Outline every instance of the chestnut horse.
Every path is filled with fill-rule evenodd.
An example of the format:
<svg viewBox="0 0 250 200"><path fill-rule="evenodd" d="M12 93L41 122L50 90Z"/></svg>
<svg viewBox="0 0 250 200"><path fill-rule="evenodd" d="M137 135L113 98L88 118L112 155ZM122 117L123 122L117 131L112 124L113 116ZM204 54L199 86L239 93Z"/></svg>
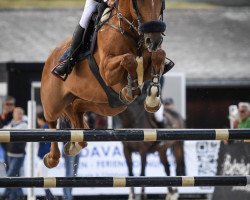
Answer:
<svg viewBox="0 0 250 200"><path fill-rule="evenodd" d="M166 26L164 22L160 20L164 9L164 0L119 0L115 5L111 12L110 19L102 25L97 34L97 47L93 53L93 56L99 68L99 74L106 86L115 93L119 97L121 104L116 106L109 103L109 99L107 94L91 70L88 60L85 59L77 63L69 77L64 82L50 72L58 64L61 57L70 45L70 40L65 40L59 47L55 48L45 63L42 75L41 86L41 99L44 110L45 117L52 129L56 128L57 119L62 116L66 116L71 122L72 128L87 128L87 124L83 122L82 117L84 113L89 111L106 116L113 116L125 110L127 106L139 95L141 86L145 80L152 80L149 90L148 95L144 102L146 111L153 112L158 110L160 106L160 85L159 80L163 72L166 55L165 51L161 49L162 34L165 30ZM60 157L60 152L57 142L52 142L50 152L44 158L44 163L48 168L52 168L58 165ZM77 155L81 149L88 144L85 142L70 142L65 145L64 150L67 155Z"/></svg>

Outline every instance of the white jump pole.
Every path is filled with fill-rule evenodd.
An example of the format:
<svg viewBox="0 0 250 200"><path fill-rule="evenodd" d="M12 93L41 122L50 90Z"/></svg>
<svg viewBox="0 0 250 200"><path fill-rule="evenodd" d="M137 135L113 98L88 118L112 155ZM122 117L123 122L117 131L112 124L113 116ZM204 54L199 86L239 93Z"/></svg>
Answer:
<svg viewBox="0 0 250 200"><path fill-rule="evenodd" d="M28 142L27 145L27 154L28 170L28 177L34 177L34 143L32 142ZM28 101L28 129L35 129L36 127L36 102L34 101ZM34 188L28 188L27 191L27 199L31 200L35 200L36 198L34 192Z"/></svg>

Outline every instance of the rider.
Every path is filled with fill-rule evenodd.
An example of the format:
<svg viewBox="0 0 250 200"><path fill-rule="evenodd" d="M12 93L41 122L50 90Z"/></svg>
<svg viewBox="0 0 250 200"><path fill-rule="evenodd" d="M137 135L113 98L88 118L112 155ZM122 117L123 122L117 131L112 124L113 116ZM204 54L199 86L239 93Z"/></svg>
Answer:
<svg viewBox="0 0 250 200"><path fill-rule="evenodd" d="M84 34L89 22L92 15L95 11L98 3L105 2L110 6L110 7L114 5L115 1L116 0L86 0L85 6L79 23L76 28L74 33L69 51L69 55L66 60L63 61L53 69L53 72L59 76L63 78L72 71L73 66L74 67L78 53L82 43L83 43L85 34Z"/></svg>
<svg viewBox="0 0 250 200"><path fill-rule="evenodd" d="M86 0L85 6L79 23L76 28L72 39L71 45L69 49L69 54L67 58L61 62L53 69L53 73L57 75L63 79L64 80L66 80L68 74L70 74L72 70L76 63L76 59L79 53L80 47L84 40L85 34L84 34L89 22L92 15L95 11L98 3L105 2L106 2L109 7L111 7L115 4L116 0ZM167 59L164 69L164 73L168 72L174 65L174 63L169 59Z"/></svg>

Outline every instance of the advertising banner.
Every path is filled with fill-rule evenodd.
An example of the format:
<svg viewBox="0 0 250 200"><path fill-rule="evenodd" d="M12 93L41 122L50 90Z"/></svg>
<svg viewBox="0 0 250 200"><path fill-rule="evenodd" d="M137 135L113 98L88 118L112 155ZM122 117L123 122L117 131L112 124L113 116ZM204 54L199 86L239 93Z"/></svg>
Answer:
<svg viewBox="0 0 250 200"><path fill-rule="evenodd" d="M80 160L78 166L78 172L77 176L82 177L114 176L127 176L128 172L123 152L123 147L121 142L89 142L88 147L82 150L80 154ZM186 175L191 176L212 176L216 174L218 151L220 142L214 141L186 141L184 144L184 148L186 171ZM129 188L73 188L73 195L120 194L129 194ZM159 159L158 153L154 153L147 156L146 176L166 176L164 169ZM65 162L63 157L62 157L58 166L53 169L46 169L44 166L44 170L48 170L48 176L57 177L65 177ZM201 187L193 188L188 187L184 188L179 188L179 193L209 193L213 192L213 187ZM139 153L133 153L133 161L134 175L139 177L141 164ZM175 176L175 160L172 154L172 150L170 148L167 152L168 159L171 167L171 176ZM167 188L162 188L146 188L146 193L151 194L156 194L158 193L163 194L167 192ZM37 171L40 167L39 163L41 162L36 155L38 143L35 143L35 150L34 154L35 164L35 176L38 176ZM52 191L54 195L62 195L62 188L53 188ZM44 189L36 188L34 193L37 195L44 195ZM23 170L25 176L27 176L27 156L26 158ZM140 188L136 188L136 192L140 193Z"/></svg>
<svg viewBox="0 0 250 200"><path fill-rule="evenodd" d="M250 175L250 144L248 143L244 143L236 141L231 143L227 145L222 144L220 150L219 154L218 169L218 175L223 175L227 176L240 175ZM222 199L233 200L237 199L246 200L250 199L250 186L234 186L232 187L217 187L215 190L214 197L213 195L213 200L218 200Z"/></svg>

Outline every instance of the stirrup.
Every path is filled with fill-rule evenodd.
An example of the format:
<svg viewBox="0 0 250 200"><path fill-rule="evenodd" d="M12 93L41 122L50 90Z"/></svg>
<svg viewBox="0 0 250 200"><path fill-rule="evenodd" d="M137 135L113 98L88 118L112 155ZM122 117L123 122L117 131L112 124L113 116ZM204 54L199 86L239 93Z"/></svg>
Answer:
<svg viewBox="0 0 250 200"><path fill-rule="evenodd" d="M65 64L69 61L65 60L61 62L52 69L51 72L53 74L57 77L64 81L66 80L69 74L69 73L66 72L64 75L59 75L61 74L56 73L55 69L60 65L63 64Z"/></svg>

